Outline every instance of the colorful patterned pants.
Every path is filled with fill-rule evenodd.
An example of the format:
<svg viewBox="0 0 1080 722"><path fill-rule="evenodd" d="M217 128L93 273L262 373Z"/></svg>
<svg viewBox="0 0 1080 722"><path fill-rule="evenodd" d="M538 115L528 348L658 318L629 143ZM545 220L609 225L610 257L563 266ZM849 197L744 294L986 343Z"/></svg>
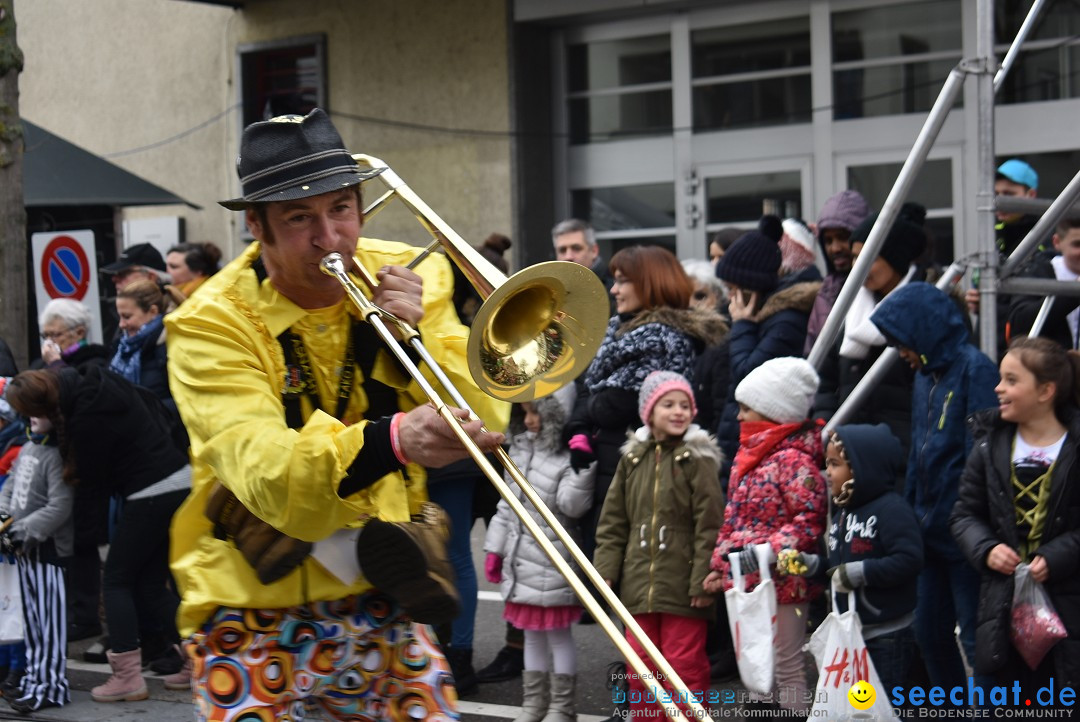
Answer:
<svg viewBox="0 0 1080 722"><path fill-rule="evenodd" d="M427 627L401 618L398 606L383 594L371 593L331 602L314 602L286 609L254 609L220 608L203 628L184 644L193 661L193 693L198 721L262 722L303 720L316 708L329 719L362 721L457 720L457 696L447 662Z"/></svg>

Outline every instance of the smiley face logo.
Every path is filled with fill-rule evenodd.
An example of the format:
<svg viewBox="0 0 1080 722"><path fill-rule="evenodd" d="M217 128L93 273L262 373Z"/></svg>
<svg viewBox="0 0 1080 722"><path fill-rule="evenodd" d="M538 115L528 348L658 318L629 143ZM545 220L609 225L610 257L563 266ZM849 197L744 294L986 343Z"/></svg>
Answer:
<svg viewBox="0 0 1080 722"><path fill-rule="evenodd" d="M860 680L849 689L848 696L849 702L855 709L862 710L866 710L873 706L876 698L876 691L873 686L864 680Z"/></svg>

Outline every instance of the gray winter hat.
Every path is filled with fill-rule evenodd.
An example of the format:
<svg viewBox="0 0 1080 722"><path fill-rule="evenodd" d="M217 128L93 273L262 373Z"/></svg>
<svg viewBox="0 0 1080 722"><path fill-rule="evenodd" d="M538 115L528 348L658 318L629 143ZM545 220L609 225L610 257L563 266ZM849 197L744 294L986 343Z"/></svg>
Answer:
<svg viewBox="0 0 1080 722"><path fill-rule="evenodd" d="M847 189L829 198L822 207L817 224L818 233L827 228L841 228L851 232L870 215L871 210L864 197L857 190Z"/></svg>

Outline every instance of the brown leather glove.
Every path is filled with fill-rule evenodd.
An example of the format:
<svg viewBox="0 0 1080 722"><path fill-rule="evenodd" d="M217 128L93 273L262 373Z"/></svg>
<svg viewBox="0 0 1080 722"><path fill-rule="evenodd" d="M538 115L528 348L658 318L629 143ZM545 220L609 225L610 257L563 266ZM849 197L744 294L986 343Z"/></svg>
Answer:
<svg viewBox="0 0 1080 722"><path fill-rule="evenodd" d="M313 544L289 537L250 512L231 491L218 482L212 489L204 514L214 525L214 536L219 539L232 541L255 572L261 583L269 584L283 577L300 565L313 549Z"/></svg>

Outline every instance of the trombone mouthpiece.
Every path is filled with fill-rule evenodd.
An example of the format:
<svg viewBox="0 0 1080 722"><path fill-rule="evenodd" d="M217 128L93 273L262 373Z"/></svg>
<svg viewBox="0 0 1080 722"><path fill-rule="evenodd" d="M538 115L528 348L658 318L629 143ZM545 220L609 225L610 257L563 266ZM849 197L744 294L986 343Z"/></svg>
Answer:
<svg viewBox="0 0 1080 722"><path fill-rule="evenodd" d="M323 257L320 263L320 268L325 275L335 276L345 273L345 267L342 257L339 253L333 252Z"/></svg>

